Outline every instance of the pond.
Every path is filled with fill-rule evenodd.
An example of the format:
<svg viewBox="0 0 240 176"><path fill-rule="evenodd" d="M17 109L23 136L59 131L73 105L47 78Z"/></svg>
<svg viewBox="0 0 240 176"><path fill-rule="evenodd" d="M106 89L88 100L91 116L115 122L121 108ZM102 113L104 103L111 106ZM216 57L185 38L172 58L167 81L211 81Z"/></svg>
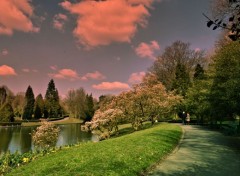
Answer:
<svg viewBox="0 0 240 176"><path fill-rule="evenodd" d="M17 126L13 127L0 127L0 155L1 155L9 150L11 154L17 151L20 153L24 153L34 149L34 148L31 137L31 132L37 128L35 127L25 127ZM79 142L92 141L98 141L98 136L90 133L85 132L81 130L81 125L79 124L68 124L64 125L59 125L60 129L59 137L56 146L61 146L79 143Z"/></svg>

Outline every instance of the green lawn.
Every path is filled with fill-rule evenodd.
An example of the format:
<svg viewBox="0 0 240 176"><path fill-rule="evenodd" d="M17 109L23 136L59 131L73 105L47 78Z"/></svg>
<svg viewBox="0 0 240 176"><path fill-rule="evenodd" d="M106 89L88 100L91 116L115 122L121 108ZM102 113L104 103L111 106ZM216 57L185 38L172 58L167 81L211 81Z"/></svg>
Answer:
<svg viewBox="0 0 240 176"><path fill-rule="evenodd" d="M82 123L83 121L79 119L73 118L66 118L62 120L51 121L52 123L60 125L61 124L65 124L78 123ZM22 126L38 126L42 124L39 122L24 122L23 121Z"/></svg>
<svg viewBox="0 0 240 176"><path fill-rule="evenodd" d="M148 129L140 131L127 135L95 143L88 142L75 147L65 148L55 153L49 154L35 160L30 163L13 170L7 175L25 175L43 175L41 176L50 175L64 175L68 176L72 175L87 176L97 176L99 175L104 176L119 175L129 176L138 175L143 172L155 163L172 151L179 141L182 132L180 126L169 124L160 124Z"/></svg>

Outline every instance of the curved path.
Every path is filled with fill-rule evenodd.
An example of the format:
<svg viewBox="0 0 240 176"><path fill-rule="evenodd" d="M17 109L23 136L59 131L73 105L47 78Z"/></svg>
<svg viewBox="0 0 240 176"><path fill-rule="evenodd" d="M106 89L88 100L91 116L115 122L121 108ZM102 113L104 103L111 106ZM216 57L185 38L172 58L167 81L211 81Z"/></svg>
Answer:
<svg viewBox="0 0 240 176"><path fill-rule="evenodd" d="M209 130L203 127L186 125L182 127L184 132L183 137L177 149L150 172L149 175L154 176L240 176L240 138L225 136L218 132Z"/></svg>

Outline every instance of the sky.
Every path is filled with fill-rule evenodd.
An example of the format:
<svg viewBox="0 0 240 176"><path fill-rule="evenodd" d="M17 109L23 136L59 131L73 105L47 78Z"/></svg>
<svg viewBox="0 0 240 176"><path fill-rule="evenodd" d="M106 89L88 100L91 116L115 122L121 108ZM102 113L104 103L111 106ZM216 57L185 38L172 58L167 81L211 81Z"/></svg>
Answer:
<svg viewBox="0 0 240 176"><path fill-rule="evenodd" d="M139 83L156 58L164 52L164 48L171 45L174 41L179 40L190 43L192 49L202 49L209 51L213 49L215 41L218 36L218 32L213 31L206 27L206 20L202 13L209 14L210 4L211 0L100 0L96 1L92 0L0 0L0 85L7 85L15 94L19 92L25 92L30 84L36 97L40 92L44 97L50 79L54 79L55 85L62 97L65 97L68 91L72 89L84 88L88 94L92 93L95 98L107 94L117 94L122 91L130 89L133 84Z"/></svg>

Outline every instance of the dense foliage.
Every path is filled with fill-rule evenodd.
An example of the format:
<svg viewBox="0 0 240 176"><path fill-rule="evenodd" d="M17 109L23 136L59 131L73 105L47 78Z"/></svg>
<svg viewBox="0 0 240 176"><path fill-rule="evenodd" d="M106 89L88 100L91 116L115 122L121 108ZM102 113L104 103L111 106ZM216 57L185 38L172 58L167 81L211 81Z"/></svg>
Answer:
<svg viewBox="0 0 240 176"><path fill-rule="evenodd" d="M7 103L5 103L0 109L0 121L5 122L13 122L14 120L14 112L12 107L11 104Z"/></svg>
<svg viewBox="0 0 240 176"><path fill-rule="evenodd" d="M101 105L99 110L97 110L91 122L87 122L84 128L86 130L99 130L101 133L99 138L108 138L112 133L118 134L118 126L122 123L131 123L134 130L137 130L141 128L144 121L151 121L152 125L156 120L162 120L170 117L175 112L177 107L182 99L181 96L175 95L174 96L174 92L167 92L165 87L158 81L156 76L152 74L148 74L144 79L142 83L135 85L132 90L127 91L113 97L111 101L105 101L107 102Z"/></svg>
<svg viewBox="0 0 240 176"><path fill-rule="evenodd" d="M59 102L59 98L58 91L55 86L54 80L52 79L51 79L48 85L47 90L45 96L45 104L44 117L47 118L56 118L60 116L62 112L62 110Z"/></svg>
<svg viewBox="0 0 240 176"><path fill-rule="evenodd" d="M34 110L34 118L37 119L42 118L43 116L44 110L45 106L44 108L44 102L43 98L41 94L39 94L36 98Z"/></svg>
<svg viewBox="0 0 240 176"><path fill-rule="evenodd" d="M25 104L23 112L23 119L27 119L28 120L32 119L33 114L34 110L34 106L35 100L32 88L30 87L32 86L28 86L25 96L25 102L24 102Z"/></svg>
<svg viewBox="0 0 240 176"><path fill-rule="evenodd" d="M219 119L233 119L235 115L240 115L240 86L240 45L237 41L232 43L224 47L218 52L214 58L214 64L215 72L213 78L213 83L210 94L210 100L213 116Z"/></svg>
<svg viewBox="0 0 240 176"><path fill-rule="evenodd" d="M89 121L91 120L93 116L95 111L93 98L92 95L93 94L88 95L83 88L80 88L75 90L76 89L69 90L65 99L64 98L64 103L68 112L69 112L70 116L76 118L82 119L84 122Z"/></svg>

